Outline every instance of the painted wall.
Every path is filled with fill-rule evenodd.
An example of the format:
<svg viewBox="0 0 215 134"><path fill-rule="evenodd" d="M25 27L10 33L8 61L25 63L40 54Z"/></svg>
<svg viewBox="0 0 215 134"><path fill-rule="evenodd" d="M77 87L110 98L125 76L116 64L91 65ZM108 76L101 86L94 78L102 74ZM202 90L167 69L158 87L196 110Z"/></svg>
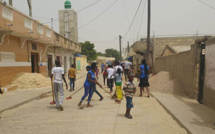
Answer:
<svg viewBox="0 0 215 134"><path fill-rule="evenodd" d="M76 70L81 71L85 70L86 66L88 65L87 60L87 56L83 55L81 56L83 57L76 57Z"/></svg>
<svg viewBox="0 0 215 134"><path fill-rule="evenodd" d="M37 44L37 50L33 50L32 48L31 41L27 41L22 49L20 43L20 38L13 36L9 36L9 41L10 39L9 43L6 36L5 38L6 38L0 47L0 74L1 78L0 83L1 81L1 86L4 86L10 84L10 83L13 79L15 77L20 73L25 72L31 72L31 53L37 53L39 56L39 60L38 64L39 68L39 73L43 74L45 76L47 75L46 66L46 57L45 46L39 43L35 43ZM10 53L14 55L13 57L8 57L7 59L6 54L4 58L3 56L3 53Z"/></svg>

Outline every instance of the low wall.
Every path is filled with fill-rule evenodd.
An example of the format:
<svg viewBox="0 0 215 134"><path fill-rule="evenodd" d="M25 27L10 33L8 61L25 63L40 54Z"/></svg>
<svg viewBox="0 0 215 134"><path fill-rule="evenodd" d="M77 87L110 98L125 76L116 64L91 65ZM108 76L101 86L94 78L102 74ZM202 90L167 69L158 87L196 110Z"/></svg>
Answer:
<svg viewBox="0 0 215 134"><path fill-rule="evenodd" d="M184 92L192 98L196 98L198 93L198 89L199 71L199 64L200 50L198 45L192 45L191 50L189 51L183 52L173 55L171 55L163 57L156 58L155 63L155 70L156 72L165 71L170 72L171 76L171 77L175 78L182 84L184 88L180 90L184 90Z"/></svg>

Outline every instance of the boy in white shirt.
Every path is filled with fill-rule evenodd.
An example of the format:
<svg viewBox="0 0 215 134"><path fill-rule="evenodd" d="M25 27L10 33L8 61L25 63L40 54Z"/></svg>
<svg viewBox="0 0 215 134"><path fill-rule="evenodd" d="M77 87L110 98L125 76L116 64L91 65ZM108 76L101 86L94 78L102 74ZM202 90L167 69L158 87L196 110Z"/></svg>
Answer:
<svg viewBox="0 0 215 134"><path fill-rule="evenodd" d="M113 90L113 86L114 76L113 76L115 72L112 65L111 64L109 69L107 69L108 76L108 80L110 91L111 93Z"/></svg>
<svg viewBox="0 0 215 134"><path fill-rule="evenodd" d="M60 62L61 61L57 60L55 62L56 67L52 68L51 80L52 79L54 75L54 82L53 84L55 97L55 101L57 109L60 109L58 110L63 111L62 102L63 104L64 94L63 83L62 81L63 79L66 85L66 89L68 89L67 83L65 78L64 75L64 69L60 66ZM60 100L59 102L58 95L58 91L60 95Z"/></svg>

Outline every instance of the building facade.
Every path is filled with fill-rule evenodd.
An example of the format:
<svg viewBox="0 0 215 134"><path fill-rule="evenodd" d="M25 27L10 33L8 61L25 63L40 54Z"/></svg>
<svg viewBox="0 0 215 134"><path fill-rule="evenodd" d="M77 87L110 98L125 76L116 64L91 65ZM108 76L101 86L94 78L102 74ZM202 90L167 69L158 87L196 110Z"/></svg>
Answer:
<svg viewBox="0 0 215 134"><path fill-rule="evenodd" d="M21 73L25 72L40 73L47 77L50 73L51 69L54 65L54 59L60 59L63 68L67 69L70 63L69 61L72 61L71 57L72 57L74 53L81 53L81 46L77 43L71 40L66 38L58 33L55 32L47 26L46 26L30 17L24 14L12 7L4 4L0 2L0 61L0 85L3 86L10 84L15 77Z"/></svg>
<svg viewBox="0 0 215 134"><path fill-rule="evenodd" d="M70 39L75 42L78 43L78 24L77 19L78 21L77 14L74 10L71 9L71 2L67 0L65 3L65 8L64 10L60 10L59 13L59 28L60 34L65 36L66 38Z"/></svg>

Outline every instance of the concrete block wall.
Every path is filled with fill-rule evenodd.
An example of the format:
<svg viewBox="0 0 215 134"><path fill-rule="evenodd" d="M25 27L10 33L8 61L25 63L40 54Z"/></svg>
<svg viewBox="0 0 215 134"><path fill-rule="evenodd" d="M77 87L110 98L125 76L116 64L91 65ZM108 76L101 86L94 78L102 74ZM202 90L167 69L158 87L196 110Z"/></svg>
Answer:
<svg viewBox="0 0 215 134"><path fill-rule="evenodd" d="M157 37L152 39L154 44L154 59L157 59L155 58L160 57L166 46L166 45L173 46L186 46L194 44L196 39L202 38L200 37L193 36L191 37L159 37L161 38Z"/></svg>
<svg viewBox="0 0 215 134"><path fill-rule="evenodd" d="M191 50L189 51L183 52L176 54L168 56L156 58L155 63L155 68L156 72L165 71L170 72L172 78L176 78L183 86L183 91L192 98L197 98L198 88L197 84L198 82L198 67L200 52L199 46L197 45L192 45Z"/></svg>
<svg viewBox="0 0 215 134"><path fill-rule="evenodd" d="M206 105L215 109L215 59L214 61L215 57L215 37L214 39L208 40L206 43L205 60L206 58L205 65L205 80L204 85L205 83L204 90L203 95L204 93L203 99L203 103Z"/></svg>

